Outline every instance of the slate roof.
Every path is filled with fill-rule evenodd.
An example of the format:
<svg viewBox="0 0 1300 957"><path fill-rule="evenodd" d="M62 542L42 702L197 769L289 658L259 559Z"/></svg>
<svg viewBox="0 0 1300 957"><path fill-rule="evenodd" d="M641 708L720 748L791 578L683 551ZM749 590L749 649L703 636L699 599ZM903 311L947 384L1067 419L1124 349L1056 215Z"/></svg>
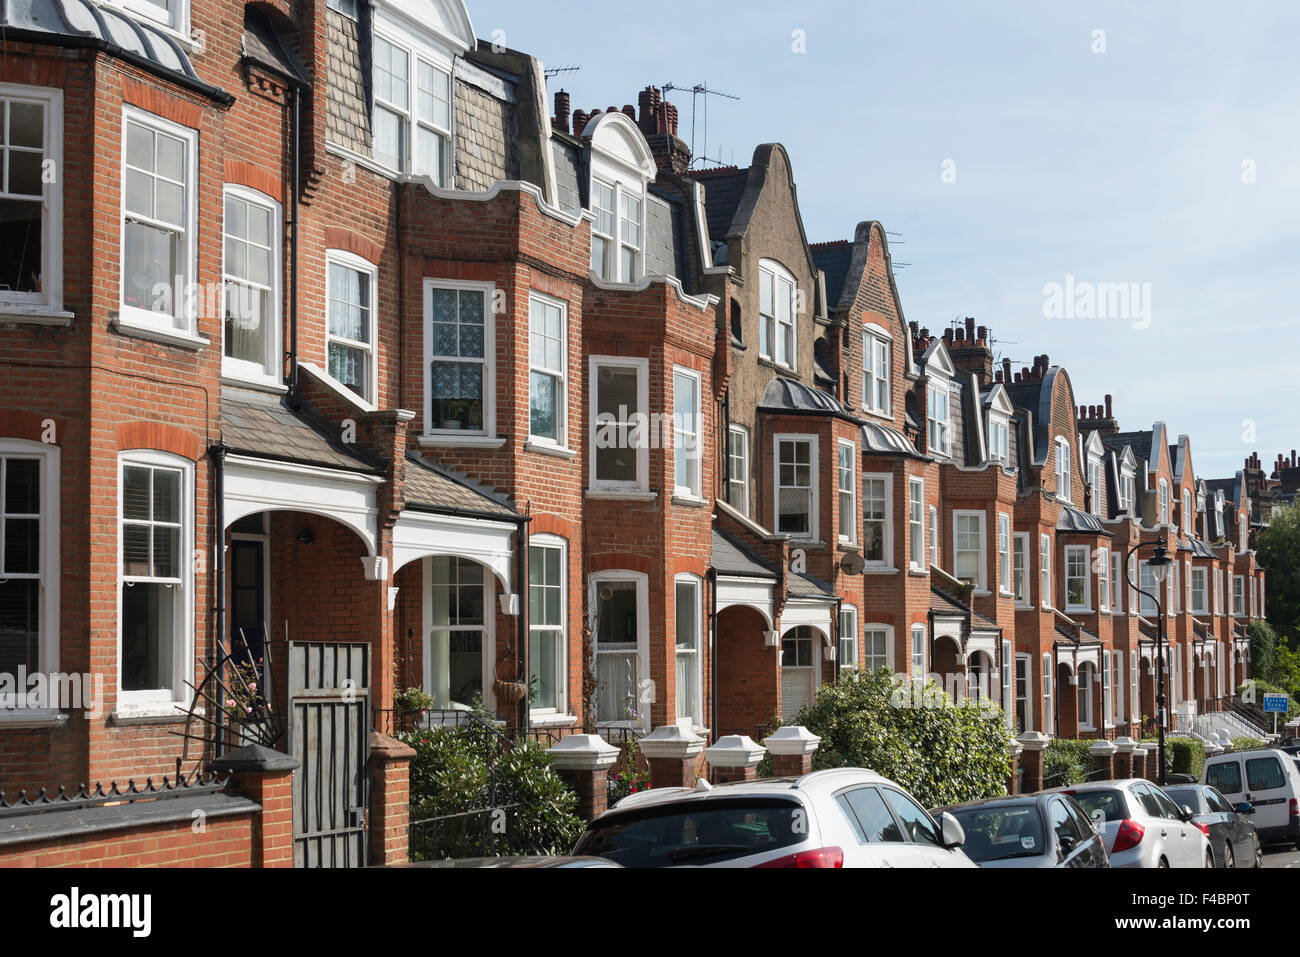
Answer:
<svg viewBox="0 0 1300 957"><path fill-rule="evenodd" d="M811 246L814 263L825 273L825 284L828 303L838 304L853 256L853 244L846 240L839 240L831 242L815 244Z"/></svg>
<svg viewBox="0 0 1300 957"><path fill-rule="evenodd" d="M298 462L331 468L378 474L382 473L378 467L343 444L310 419L305 413L296 413L288 407L283 398L249 391L228 389L222 391L221 404L222 441L234 452L259 457Z"/></svg>
<svg viewBox="0 0 1300 957"><path fill-rule="evenodd" d="M717 242L725 242L747 183L749 168L724 167L726 168L689 171L687 175L701 183L705 188L705 218L710 239Z"/></svg>
<svg viewBox="0 0 1300 957"><path fill-rule="evenodd" d="M1067 505L1062 505L1057 526L1058 531L1105 535L1109 537L1111 533L1105 530L1097 517Z"/></svg>
<svg viewBox="0 0 1300 957"><path fill-rule="evenodd" d="M1151 461L1152 438L1153 434L1151 430L1145 431L1121 432L1102 436L1103 444L1107 447L1121 452L1125 446L1130 447L1135 458Z"/></svg>
<svg viewBox="0 0 1300 957"><path fill-rule="evenodd" d="M304 68L296 55L276 30L267 16L262 11L250 8L245 14L245 28L243 36L243 56L247 59L273 71L303 87L310 87L311 83Z"/></svg>
<svg viewBox="0 0 1300 957"><path fill-rule="evenodd" d="M1237 496L1240 491L1240 482L1237 477L1225 479L1205 479L1206 488L1211 494L1218 491L1224 491L1225 501L1240 506Z"/></svg>
<svg viewBox="0 0 1300 957"><path fill-rule="evenodd" d="M503 496L475 486L465 478L444 467L423 459L413 453L408 455L403 495L408 508L488 514L511 520L518 518L518 513Z"/></svg>
<svg viewBox="0 0 1300 957"><path fill-rule="evenodd" d="M819 389L814 389L799 382L782 376L776 376L768 384L758 408L763 411L828 414L857 421L832 394Z"/></svg>
<svg viewBox="0 0 1300 957"><path fill-rule="evenodd" d="M230 95L200 79L186 53L178 42L161 29L135 19L120 11L85 0L3 0L0 4L0 33L8 41L23 41L69 47L92 46L217 100L232 103Z"/></svg>
<svg viewBox="0 0 1300 957"><path fill-rule="evenodd" d="M931 589L930 609L933 613L946 617L956 617L964 619L969 615L969 608L956 597L932 584Z"/></svg>
<svg viewBox="0 0 1300 957"><path fill-rule="evenodd" d="M712 531L712 544L711 565L719 574L738 576L777 579L779 573L738 541L715 527Z"/></svg>
<svg viewBox="0 0 1300 957"><path fill-rule="evenodd" d="M921 454L905 436L892 427L873 422L864 422L861 428L863 452L869 454L903 455L925 461L931 461L929 457Z"/></svg>
<svg viewBox="0 0 1300 957"><path fill-rule="evenodd" d="M833 600L835 596L830 584L812 576L791 572L787 578L787 592L790 597L799 597L822 598Z"/></svg>

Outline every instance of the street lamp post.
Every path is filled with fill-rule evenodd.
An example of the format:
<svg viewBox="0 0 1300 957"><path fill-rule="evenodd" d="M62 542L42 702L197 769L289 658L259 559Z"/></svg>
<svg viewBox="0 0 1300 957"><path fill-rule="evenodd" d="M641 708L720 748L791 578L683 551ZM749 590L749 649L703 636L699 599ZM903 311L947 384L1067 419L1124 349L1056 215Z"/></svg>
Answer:
<svg viewBox="0 0 1300 957"><path fill-rule="evenodd" d="M1172 563L1162 542L1155 542L1152 557L1145 562L1151 570L1156 586L1156 594L1152 594L1139 587L1128 575L1128 557L1152 542L1142 542L1130 549L1124 559L1125 576L1131 589L1152 599L1156 606L1157 616L1156 662L1157 698L1158 785L1166 785L1165 707L1166 703L1164 668L1164 622L1163 607L1158 595Z"/></svg>

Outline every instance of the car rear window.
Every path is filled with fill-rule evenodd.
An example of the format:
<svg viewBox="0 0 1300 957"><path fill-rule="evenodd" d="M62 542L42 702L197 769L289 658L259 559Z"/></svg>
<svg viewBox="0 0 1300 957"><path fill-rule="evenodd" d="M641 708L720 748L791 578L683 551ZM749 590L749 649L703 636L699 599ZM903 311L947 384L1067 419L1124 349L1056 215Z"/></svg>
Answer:
<svg viewBox="0 0 1300 957"><path fill-rule="evenodd" d="M1184 805L1188 806L1196 813L1201 813L1205 811L1202 795L1199 789L1191 787L1182 788L1170 787L1165 789L1165 793L1180 807Z"/></svg>
<svg viewBox="0 0 1300 957"><path fill-rule="evenodd" d="M962 849L972 860L978 863L990 861L1039 856L1046 850L1042 817L1034 803L1026 805L957 810L950 811L962 826L967 839Z"/></svg>
<svg viewBox="0 0 1300 957"><path fill-rule="evenodd" d="M1239 793L1243 790L1241 780L1241 770L1239 764L1234 760L1211 764L1205 773L1205 783L1216 788L1223 793Z"/></svg>
<svg viewBox="0 0 1300 957"><path fill-rule="evenodd" d="M1282 787L1285 782L1284 772L1280 762L1276 757L1264 757L1266 758L1247 759L1245 763L1248 789L1252 791L1258 791L1274 789Z"/></svg>
<svg viewBox="0 0 1300 957"><path fill-rule="evenodd" d="M659 867L716 862L765 852L798 844L808 839L807 812L797 800L755 797L684 801L644 808L593 822L574 848L574 855L598 855L628 867Z"/></svg>
<svg viewBox="0 0 1300 957"><path fill-rule="evenodd" d="M1098 810L1102 813L1104 821L1109 822L1125 820L1130 816L1127 804L1119 790L1093 790L1076 792L1072 795L1091 821L1096 821Z"/></svg>

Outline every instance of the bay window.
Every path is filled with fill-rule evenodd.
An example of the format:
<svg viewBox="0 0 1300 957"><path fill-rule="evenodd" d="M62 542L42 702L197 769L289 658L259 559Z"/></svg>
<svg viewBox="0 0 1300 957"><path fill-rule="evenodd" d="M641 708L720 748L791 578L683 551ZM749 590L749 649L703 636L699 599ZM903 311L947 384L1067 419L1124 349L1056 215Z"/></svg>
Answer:
<svg viewBox="0 0 1300 957"><path fill-rule="evenodd" d="M0 83L0 310L60 311L62 304L62 176L46 177L46 169L61 171L63 130L61 89Z"/></svg>
<svg viewBox="0 0 1300 957"><path fill-rule="evenodd" d="M223 263L224 284L223 373L240 378L276 382L280 379L282 357L279 343L281 326L280 208L277 202L259 193L236 186L226 186L223 215L224 244Z"/></svg>
<svg viewBox="0 0 1300 957"><path fill-rule="evenodd" d="M930 564L935 567L940 567L940 541L938 508L932 505L929 509L930 555Z"/></svg>
<svg viewBox="0 0 1300 957"><path fill-rule="evenodd" d="M927 442L929 451L946 455L950 454L949 393L949 384L946 378L931 376L927 382Z"/></svg>
<svg viewBox="0 0 1300 957"><path fill-rule="evenodd" d="M927 647L925 626L921 624L914 624L911 628L911 662L913 679L925 679L927 672Z"/></svg>
<svg viewBox="0 0 1300 957"><path fill-rule="evenodd" d="M856 541L855 531L857 519L855 500L856 472L855 466L856 448L852 443L840 441L837 445L837 456L838 537L841 542L852 543Z"/></svg>
<svg viewBox="0 0 1300 957"><path fill-rule="evenodd" d="M1158 588L1153 571L1148 562L1144 560L1139 562L1138 570L1139 604L1140 614L1144 616L1154 615L1156 611L1156 596L1158 596Z"/></svg>
<svg viewBox="0 0 1300 957"><path fill-rule="evenodd" d="M620 263L619 278L624 282L635 282L640 278L643 219L643 204L641 196L632 194L624 190L619 190L619 257Z"/></svg>
<svg viewBox="0 0 1300 957"><path fill-rule="evenodd" d="M909 542L909 564L913 570L925 571L925 560L924 483L923 478L911 477L909 481L908 526Z"/></svg>
<svg viewBox="0 0 1300 957"><path fill-rule="evenodd" d="M747 516L749 512L749 432L744 426L731 425L728 431L728 502L742 514Z"/></svg>
<svg viewBox="0 0 1300 957"><path fill-rule="evenodd" d="M1055 735L1054 685L1054 672L1051 654L1043 654L1042 659L1042 676L1044 719L1044 731L1048 736Z"/></svg>
<svg viewBox="0 0 1300 957"><path fill-rule="evenodd" d="M1064 548L1065 566L1066 611L1089 609L1090 592L1089 583L1089 550L1086 546L1068 545Z"/></svg>
<svg viewBox="0 0 1300 957"><path fill-rule="evenodd" d="M878 566L891 566L893 561L892 544L892 476L885 474L865 474L863 478L863 510L864 524L863 557L868 564Z"/></svg>
<svg viewBox="0 0 1300 957"><path fill-rule="evenodd" d="M677 576L675 584L676 719L690 718L692 727L703 727L701 663L701 580L694 575Z"/></svg>
<svg viewBox="0 0 1300 957"><path fill-rule="evenodd" d="M867 673L873 673L882 668L890 668L889 644L890 640L890 629L884 626L874 625L867 625L863 631L863 637L865 660L865 669Z"/></svg>
<svg viewBox="0 0 1300 957"><path fill-rule="evenodd" d="M1098 611L1110 611L1110 596L1111 592L1110 583L1111 563L1109 559L1109 551L1103 548L1098 550L1097 559L1095 563L1098 585Z"/></svg>
<svg viewBox="0 0 1300 957"><path fill-rule="evenodd" d="M648 453L649 444L645 426L648 407L648 359L592 355L590 359L591 426L590 483L592 489L648 492L649 478Z"/></svg>
<svg viewBox="0 0 1300 957"><path fill-rule="evenodd" d="M815 539L817 535L816 487L817 467L816 436L804 437L776 435L775 439L776 465L775 486L776 531L800 539Z"/></svg>
<svg viewBox="0 0 1300 957"><path fill-rule="evenodd" d="M998 513L998 590L1003 594L1012 594L1011 545L1011 522L1009 513Z"/></svg>
<svg viewBox="0 0 1300 957"><path fill-rule="evenodd" d="M1103 505L1104 489L1102 479L1102 469L1101 460L1095 456L1088 456L1088 479L1090 494L1090 513L1100 517L1103 513Z"/></svg>
<svg viewBox="0 0 1300 957"><path fill-rule="evenodd" d="M1169 489L1168 483L1165 479L1161 478L1158 485L1158 495L1159 523L1162 525L1170 525L1170 512Z"/></svg>
<svg viewBox="0 0 1300 957"><path fill-rule="evenodd" d="M1065 439L1059 437L1056 441L1056 466L1057 498L1062 501L1072 502L1071 475L1071 450L1069 442Z"/></svg>
<svg viewBox="0 0 1300 957"><path fill-rule="evenodd" d="M590 204L593 215L591 246L591 270L604 279L613 279L615 218L615 190L613 186L594 178L592 182Z"/></svg>
<svg viewBox="0 0 1300 957"><path fill-rule="evenodd" d="M1112 609L1116 614L1124 611L1123 590L1123 556L1118 552L1112 552L1111 557L1110 582L1110 596L1113 604Z"/></svg>
<svg viewBox="0 0 1300 957"><path fill-rule="evenodd" d="M1207 587L1207 570L1203 567L1193 567L1191 571L1191 611L1195 614L1208 614Z"/></svg>
<svg viewBox="0 0 1300 957"><path fill-rule="evenodd" d="M192 675L193 643L193 540L194 536L193 463L172 455L142 451L121 454L118 475L119 501L120 602L119 611L119 707L168 705L188 699L185 683Z"/></svg>
<svg viewBox="0 0 1300 957"><path fill-rule="evenodd" d="M972 583L978 589L985 589L984 530L985 517L983 512L971 511L955 511L953 515L954 525L954 573L956 578Z"/></svg>
<svg viewBox="0 0 1300 957"><path fill-rule="evenodd" d="M1006 417L990 413L988 421L989 447L989 460L998 462L1005 466L1010 464L1009 451L1009 424Z"/></svg>
<svg viewBox="0 0 1300 957"><path fill-rule="evenodd" d="M566 548L564 540L550 535L535 535L529 539L529 658L530 684L534 694L530 706L532 712L557 713L564 711L566 695L566 633L567 575Z"/></svg>
<svg viewBox="0 0 1300 957"><path fill-rule="evenodd" d="M702 467L701 378L699 372L675 366L673 376L675 495L698 499L702 497Z"/></svg>
<svg viewBox="0 0 1300 957"><path fill-rule="evenodd" d="M55 672L58 667L60 593L59 582L61 556L59 546L59 446L26 440L0 438L0 678L8 678L20 694L26 689L19 684L19 668L30 674ZM0 699L0 710L10 703Z"/></svg>
<svg viewBox="0 0 1300 957"><path fill-rule="evenodd" d="M372 123L374 160L394 171L430 176L435 186L444 187L451 185L451 124L452 120L451 77L448 62L439 62L407 41L399 40L397 33L383 34L377 31L373 37L371 56L373 103Z"/></svg>
<svg viewBox="0 0 1300 957"><path fill-rule="evenodd" d="M1244 590L1244 576L1238 575L1233 575L1233 582L1232 616L1239 617L1245 614Z"/></svg>
<svg viewBox="0 0 1300 957"><path fill-rule="evenodd" d="M562 447L567 440L567 303L534 293L530 297L530 401L529 438Z"/></svg>
<svg viewBox="0 0 1300 957"><path fill-rule="evenodd" d="M1043 534L1040 538L1039 556L1040 586L1039 603L1043 609L1053 608L1052 592L1051 561L1051 540L1049 535Z"/></svg>
<svg viewBox="0 0 1300 957"><path fill-rule="evenodd" d="M589 601L595 616L594 638L597 676L596 705L598 723L608 725L647 727L649 720L649 700L642 701L639 692L644 665L648 627L648 579L643 573L626 571L609 571L591 574Z"/></svg>
<svg viewBox="0 0 1300 957"><path fill-rule="evenodd" d="M1017 605L1028 605L1030 601L1027 579L1027 571L1029 547L1029 533L1015 533L1013 541L1013 594Z"/></svg>
<svg viewBox="0 0 1300 957"><path fill-rule="evenodd" d="M838 665L841 670L857 668L858 658L858 644L857 611L855 607L845 604L841 609L839 617L839 633Z"/></svg>

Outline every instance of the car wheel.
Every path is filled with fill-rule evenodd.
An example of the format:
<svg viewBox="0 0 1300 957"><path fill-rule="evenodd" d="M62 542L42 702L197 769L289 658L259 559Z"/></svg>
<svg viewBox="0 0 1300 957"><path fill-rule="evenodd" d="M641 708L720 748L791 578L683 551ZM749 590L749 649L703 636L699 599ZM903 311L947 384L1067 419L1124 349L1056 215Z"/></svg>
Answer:
<svg viewBox="0 0 1300 957"><path fill-rule="evenodd" d="M1208 869L1213 869L1215 865L1214 859L1212 851L1207 851L1205 862L1205 867Z"/></svg>
<svg viewBox="0 0 1300 957"><path fill-rule="evenodd" d="M1235 867L1235 858L1234 853L1230 845L1225 845L1224 858L1224 869L1231 869Z"/></svg>
<svg viewBox="0 0 1300 957"><path fill-rule="evenodd" d="M1262 848L1257 848L1254 864L1254 868L1263 868Z"/></svg>

